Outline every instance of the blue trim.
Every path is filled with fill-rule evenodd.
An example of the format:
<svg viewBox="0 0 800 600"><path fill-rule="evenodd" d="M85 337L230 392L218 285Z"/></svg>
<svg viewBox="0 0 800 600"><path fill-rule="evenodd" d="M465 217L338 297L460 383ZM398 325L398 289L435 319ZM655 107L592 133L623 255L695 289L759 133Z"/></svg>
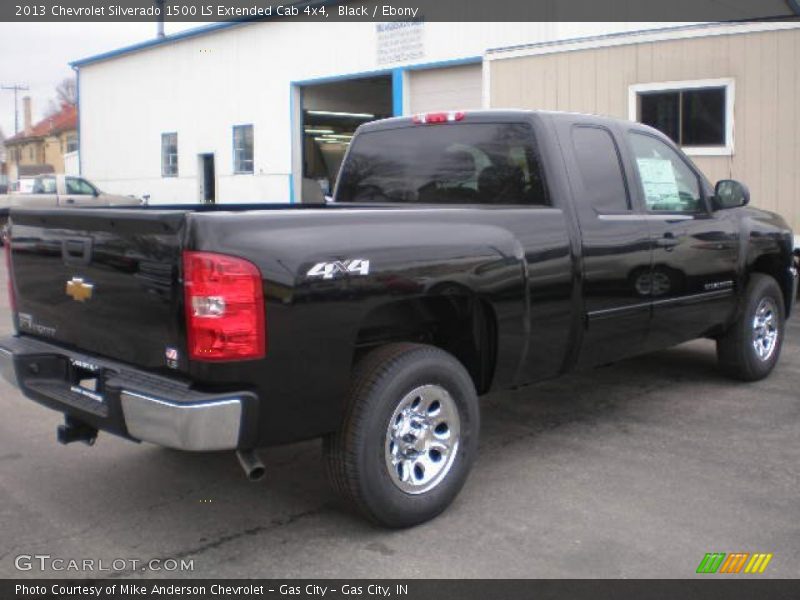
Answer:
<svg viewBox="0 0 800 600"><path fill-rule="evenodd" d="M473 56L462 58L411 64L392 69L388 68L354 72L338 75L334 75L298 80L291 80L289 85L298 85L302 86L373 77L385 75L390 75L394 76L395 71L402 70L419 70L449 67L472 64L478 64L482 62L482 56Z"/></svg>
<svg viewBox="0 0 800 600"><path fill-rule="evenodd" d="M76 90L77 112L77 125L78 147L78 175L83 176L82 167L82 149L81 120L80 83L80 73L79 69L73 67L76 79Z"/></svg>
<svg viewBox="0 0 800 600"><path fill-rule="evenodd" d="M392 69L381 69L377 70L356 72L340 75L336 75L326 76L301 80L294 80L290 81L290 85L297 85L301 86L321 84L347 80L361 79L389 75L392 73Z"/></svg>
<svg viewBox="0 0 800 600"><path fill-rule="evenodd" d="M149 40L103 53L76 60L68 64L73 68L79 68L91 64L162 45L207 34L216 31L246 24L253 21L236 21L228 22L214 23L187 30L162 38L158 38Z"/></svg>
<svg viewBox="0 0 800 600"><path fill-rule="evenodd" d="M162 38L158 38L77 60L68 64L73 67L80 67L158 46L211 33L225 29L257 22L263 22L285 18L281 15L274 14L267 17L256 17L213 23L187 30ZM299 8L324 6L335 4L340 0L305 0L286 4L289 6L295 6Z"/></svg>
<svg viewBox="0 0 800 600"><path fill-rule="evenodd" d="M295 127L296 123L295 114L296 110L295 101L295 86L290 84L289 88L290 100L289 104L290 108L290 161L289 184L289 204L295 204L295 192L294 173L293 169L294 165L295 145ZM302 168L302 156L301 158L301 170Z"/></svg>
<svg viewBox="0 0 800 600"><path fill-rule="evenodd" d="M404 69L400 68L395 68L392 72L392 96L393 116L397 117L403 115L403 106L404 92L403 87Z"/></svg>

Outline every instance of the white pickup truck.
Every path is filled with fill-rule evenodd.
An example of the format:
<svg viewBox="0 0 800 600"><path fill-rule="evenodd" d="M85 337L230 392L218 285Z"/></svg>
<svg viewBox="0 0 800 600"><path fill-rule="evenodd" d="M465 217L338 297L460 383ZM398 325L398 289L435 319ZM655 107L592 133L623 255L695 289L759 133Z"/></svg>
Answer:
<svg viewBox="0 0 800 600"><path fill-rule="evenodd" d="M90 207L113 206L140 206L146 202L138 197L109 194L101 191L93 184L84 178L76 176L47 174L38 176L34 180L30 193L21 192L4 195L0 195L0 232L4 232L7 224L10 207ZM0 235L0 240L4 239L4 235Z"/></svg>

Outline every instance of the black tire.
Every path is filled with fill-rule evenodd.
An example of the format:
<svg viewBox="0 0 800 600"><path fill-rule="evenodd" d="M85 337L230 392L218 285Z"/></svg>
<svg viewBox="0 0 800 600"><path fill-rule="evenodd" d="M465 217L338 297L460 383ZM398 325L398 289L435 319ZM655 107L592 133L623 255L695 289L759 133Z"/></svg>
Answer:
<svg viewBox="0 0 800 600"><path fill-rule="evenodd" d="M325 463L329 480L338 494L370 520L384 526L396 528L413 526L431 519L444 511L463 487L477 452L480 422L478 400L472 379L459 361L443 350L430 346L408 343L395 343L380 347L366 354L354 368L347 405L341 429L324 440ZM458 444L447 458L448 466L430 490L410 493L400 488L387 464L388 427L396 412L422 386L430 386L422 389L446 390L448 406L457 408L459 432ZM433 465L430 473L442 466ZM415 477L415 470L408 475Z"/></svg>
<svg viewBox="0 0 800 600"><path fill-rule="evenodd" d="M753 273L746 289L743 311L726 333L717 339L717 352L719 363L724 373L730 377L744 381L756 381L767 377L778 362L784 336L785 314L783 295L778 283L770 276L759 273ZM764 357L760 356L754 343L755 330L754 325L756 313L763 303L770 304L777 313L774 320L777 334L771 353Z"/></svg>

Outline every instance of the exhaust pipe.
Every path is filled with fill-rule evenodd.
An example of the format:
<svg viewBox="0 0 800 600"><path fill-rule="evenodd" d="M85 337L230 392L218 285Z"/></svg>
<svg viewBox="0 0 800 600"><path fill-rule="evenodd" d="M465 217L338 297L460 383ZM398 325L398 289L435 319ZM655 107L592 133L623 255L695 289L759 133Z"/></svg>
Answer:
<svg viewBox="0 0 800 600"><path fill-rule="evenodd" d="M255 450L250 449L246 450L238 450L236 453L238 459L249 481L254 482L259 481L264 478L266 471L264 464L262 463Z"/></svg>
<svg viewBox="0 0 800 600"><path fill-rule="evenodd" d="M80 441L92 447L96 441L98 430L80 421L76 420L69 416L65 416L65 423L57 427L57 441L64 445L71 443Z"/></svg>

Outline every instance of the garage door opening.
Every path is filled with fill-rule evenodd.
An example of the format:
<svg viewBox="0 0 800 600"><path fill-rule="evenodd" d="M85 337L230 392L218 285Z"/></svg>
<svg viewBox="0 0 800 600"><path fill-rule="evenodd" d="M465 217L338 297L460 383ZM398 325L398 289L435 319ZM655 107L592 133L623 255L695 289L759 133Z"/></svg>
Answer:
<svg viewBox="0 0 800 600"><path fill-rule="evenodd" d="M388 75L301 86L302 140L302 197L304 202L321 201L322 197L332 194L339 168L350 141L357 127L366 122L392 116L392 78Z"/></svg>

